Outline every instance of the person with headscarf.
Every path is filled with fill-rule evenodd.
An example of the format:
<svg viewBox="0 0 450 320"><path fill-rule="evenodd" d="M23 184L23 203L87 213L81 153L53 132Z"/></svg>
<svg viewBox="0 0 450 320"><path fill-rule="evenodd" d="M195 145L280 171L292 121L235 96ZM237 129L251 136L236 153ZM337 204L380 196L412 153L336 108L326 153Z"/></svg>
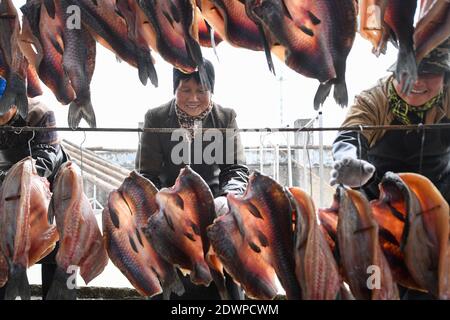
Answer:
<svg viewBox="0 0 450 320"><path fill-rule="evenodd" d="M173 141L171 133L159 133L143 132L136 158L135 167L142 175L151 181L159 189L165 187L172 187L182 168L187 165L202 177L210 188L215 199L216 214L220 215L228 210L226 197L228 193L243 194L247 185L249 172L245 162L244 152L240 137L239 132L232 130L232 135L224 134L222 159L214 162L209 159L201 158L199 162L198 155L204 155L205 148L209 144L204 142L196 143L195 139L202 139L202 134L197 134L199 128L218 128L237 129L236 113L233 109L220 106L212 100L215 82L215 72L212 63L205 59L203 77L200 71L188 74L173 68L173 86L174 98L163 105L149 110L145 116L144 128L182 128L185 133L191 152L180 159L179 152L173 152L174 148L180 144L179 140ZM186 292L180 299L221 299L213 283L208 287L191 285L188 277L182 277ZM234 299L242 299L242 292L230 277L226 275L228 291ZM173 293L171 299L178 298Z"/></svg>
<svg viewBox="0 0 450 320"><path fill-rule="evenodd" d="M340 131L332 146L334 162L330 181L330 185L341 184L360 189L370 200L379 198L379 184L386 171L418 173L430 179L446 200L450 203L450 130L446 128L431 130L386 130ZM358 94L341 127L364 126L395 125L450 123L450 39L447 39L424 58L418 65L418 77L408 95L402 92L402 84L394 74L379 80L375 86ZM405 296L406 298L431 297L409 291ZM395 71L395 64L388 70Z"/></svg>

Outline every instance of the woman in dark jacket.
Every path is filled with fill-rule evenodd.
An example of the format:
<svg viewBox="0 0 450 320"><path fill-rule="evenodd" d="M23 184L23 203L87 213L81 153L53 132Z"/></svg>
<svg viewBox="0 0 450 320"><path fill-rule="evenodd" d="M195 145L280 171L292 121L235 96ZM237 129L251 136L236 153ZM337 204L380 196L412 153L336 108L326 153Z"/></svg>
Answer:
<svg viewBox="0 0 450 320"><path fill-rule="evenodd" d="M229 108L222 107L211 100L214 89L215 75L213 65L205 59L206 81L201 81L199 72L186 74L176 69L173 70L174 99L159 107L149 110L146 114L144 128L181 128L172 133L153 133L147 132L142 135L140 146L136 159L136 167L141 174L153 182L157 188L169 187L173 186L181 168L188 165L204 179L209 186L215 198L216 213L220 214L227 210L226 194L231 193L242 194L245 190L248 179L248 169L245 165L245 159L243 149L238 131L232 130L237 128L235 111ZM187 292L181 299L220 299L214 284L207 287L195 286L191 284L188 278L182 277ZM195 128L228 128L227 132L217 131L222 133L213 140ZM241 294L234 284L232 280L227 277L229 291L234 298L241 298ZM212 143L215 148L215 154L208 154ZM171 298L177 298L173 294Z"/></svg>

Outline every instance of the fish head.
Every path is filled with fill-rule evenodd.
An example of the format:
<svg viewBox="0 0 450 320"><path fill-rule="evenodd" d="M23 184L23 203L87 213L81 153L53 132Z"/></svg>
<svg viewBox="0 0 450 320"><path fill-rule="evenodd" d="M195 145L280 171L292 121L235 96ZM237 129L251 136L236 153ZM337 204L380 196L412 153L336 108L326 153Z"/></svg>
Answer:
<svg viewBox="0 0 450 320"><path fill-rule="evenodd" d="M156 201L161 211L170 212L177 215L183 215L184 209L184 201L174 189L170 188L162 188L156 195Z"/></svg>
<svg viewBox="0 0 450 320"><path fill-rule="evenodd" d="M386 172L381 181L379 185L380 193L380 198L386 202L393 203L400 203L405 201L405 197L408 193L408 188L400 177L400 176L392 172Z"/></svg>

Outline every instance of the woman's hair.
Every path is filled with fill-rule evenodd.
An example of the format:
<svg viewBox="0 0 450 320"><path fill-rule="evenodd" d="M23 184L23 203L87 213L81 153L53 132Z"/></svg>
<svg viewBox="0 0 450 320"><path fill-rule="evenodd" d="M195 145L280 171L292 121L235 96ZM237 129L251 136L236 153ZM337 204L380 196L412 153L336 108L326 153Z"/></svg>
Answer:
<svg viewBox="0 0 450 320"><path fill-rule="evenodd" d="M185 73L175 68L173 70L173 92L175 93L181 81L184 80L194 79L197 83L201 84L200 72L196 71L192 73ZM211 62L207 59L203 59L204 63L204 68L209 87L211 92L214 93L215 73L214 68Z"/></svg>

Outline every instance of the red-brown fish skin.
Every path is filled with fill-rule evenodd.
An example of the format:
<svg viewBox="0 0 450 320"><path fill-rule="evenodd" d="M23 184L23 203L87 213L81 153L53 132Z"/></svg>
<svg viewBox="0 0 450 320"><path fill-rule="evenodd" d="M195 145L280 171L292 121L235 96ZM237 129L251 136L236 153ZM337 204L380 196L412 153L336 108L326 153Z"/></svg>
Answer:
<svg viewBox="0 0 450 320"><path fill-rule="evenodd" d="M141 8L146 15L150 24L154 31L156 36L156 48L154 48L161 56L165 60L181 71L188 73L194 72L198 69L200 76L201 83L209 87L200 46L198 42L198 34L196 14L197 13L195 0L180 0L162 1L140 0L139 4Z"/></svg>
<svg viewBox="0 0 450 320"><path fill-rule="evenodd" d="M260 51L264 50L264 45L257 25L246 15L245 4L237 0L202 0L202 14L211 26L219 33L222 38L227 40L232 45L241 48L245 48L251 50Z"/></svg>
<svg viewBox="0 0 450 320"><path fill-rule="evenodd" d="M58 101L66 106L75 99L75 93L71 85L68 77L65 73L63 66L63 50L64 46L62 33L63 34L64 23L59 19L50 17L46 9L40 1L30 1L20 8L26 18L33 33L33 37L28 37L27 41L32 43L37 51L37 57L27 56L30 60L36 59L36 69L40 79L53 93Z"/></svg>
<svg viewBox="0 0 450 320"><path fill-rule="evenodd" d="M77 26L68 24L73 20L73 14L70 10L71 2L66 0L54 2L55 16L55 20L62 21L63 61L63 65L64 73L66 74L75 93L75 99L70 103L68 115L68 125L73 128L78 127L81 119L85 119L90 127L96 127L96 122L95 115L91 101L90 90L90 83L92 76L93 70L89 70L88 60L90 55L95 58L95 41L83 25Z"/></svg>
<svg viewBox="0 0 450 320"><path fill-rule="evenodd" d="M207 227L212 224L215 217L214 200L210 189L204 180L187 165L180 172L173 187L161 189L156 195L156 199L160 211L150 217L145 233L156 250L160 254L173 264L190 271L191 281L196 284L208 286L212 279L211 271L205 259L210 246L206 231Z"/></svg>
<svg viewBox="0 0 450 320"><path fill-rule="evenodd" d="M265 261L261 254L254 251L249 247L247 242L240 232L235 220L233 213L229 212L215 219L213 224L208 227L208 236L214 249L214 252L222 263L225 269L233 278L237 282L242 286L247 296L253 299L274 299L277 293L276 283L275 285L276 276L275 272L271 266ZM236 210L235 206L231 206L229 210Z"/></svg>
<svg viewBox="0 0 450 320"><path fill-rule="evenodd" d="M205 20L197 6L197 14L198 34L198 38L199 44L203 47L213 48L219 44L223 41L222 37L214 30L213 31L211 27L206 20ZM211 33L211 32L214 32L212 38Z"/></svg>
<svg viewBox="0 0 450 320"><path fill-rule="evenodd" d="M54 280L47 295L47 299L73 299L77 296L75 290L71 289L67 286L67 280L73 267L79 267L81 276L87 284L102 272L108 263L108 257L101 233L88 199L84 193L83 188L83 183L80 171L78 167L69 160L61 166L55 178L52 198L49 207L49 220L55 218L58 231L60 238L60 244L56 257L57 269Z"/></svg>
<svg viewBox="0 0 450 320"><path fill-rule="evenodd" d="M323 50L327 50L331 55L336 77L320 84L314 99L314 106L317 111L323 104L330 92L332 87L334 87L333 96L336 103L343 107L348 105L348 95L345 77L346 69L346 61L352 47L356 35L357 15L354 0L329 1L327 0L305 1L293 0L283 0L288 10L293 7L291 15L296 13L296 7L303 4L305 9L321 21L312 28L314 34L313 38L317 38L316 41L321 41L324 45Z"/></svg>
<svg viewBox="0 0 450 320"><path fill-rule="evenodd" d="M433 185L431 181L422 175L411 173L401 173L398 177L407 185L406 193L409 197L407 210L408 214L405 230L406 235L404 239L403 248L406 264L413 278L421 287L426 289L437 298L446 300L450 299L450 267L449 254L450 250L449 241L449 206L437 188Z"/></svg>
<svg viewBox="0 0 450 320"><path fill-rule="evenodd" d="M153 262L150 255L148 242L144 242L134 221L130 210L126 202L118 191L112 191L109 196L108 205L104 210L102 215L103 223L103 235L109 257L114 264L127 278L136 290L143 296L153 296L162 292L162 290L156 272L150 267Z"/></svg>
<svg viewBox="0 0 450 320"><path fill-rule="evenodd" d="M0 49L3 61L7 69L7 73L6 77L7 83L6 88L0 100L0 113L1 115L8 111L12 105L16 106L18 111L22 118L26 118L28 111L28 103L26 91L26 75L28 64L20 49L19 43L20 29L19 17L15 8L11 0L5 0L0 2Z"/></svg>
<svg viewBox="0 0 450 320"><path fill-rule="evenodd" d="M414 39L416 59L417 63L419 64L423 58L429 54L434 49L450 37L450 3L447 1L433 1L432 6L430 1L426 1L426 5L421 8L421 13L418 21L415 27L414 34Z"/></svg>
<svg viewBox="0 0 450 320"><path fill-rule="evenodd" d="M331 249L333 253L335 259L339 266L339 250L337 244L337 230L339 207L339 194L335 193L332 204L330 208L318 208L318 218L320 222L320 227L322 232L325 236L325 238Z"/></svg>
<svg viewBox="0 0 450 320"><path fill-rule="evenodd" d="M412 89L413 85L417 78L417 67L414 49L414 42L413 38L414 30L414 17L417 4L417 0L389 0L385 9L384 20L390 28L395 34L398 41L399 49L396 69L394 73L399 82L402 84L402 92L408 94L409 94Z"/></svg>
<svg viewBox="0 0 450 320"><path fill-rule="evenodd" d="M302 299L307 300L335 300L340 290L341 280L336 262L334 259L332 252L319 226L314 204L310 196L305 192L299 188L289 188L290 195L291 193L296 214L295 247L294 253L296 265L296 274L299 284L302 289Z"/></svg>
<svg viewBox="0 0 450 320"><path fill-rule="evenodd" d="M292 220L292 211L289 199L284 191L282 186L269 177L255 171L250 177L248 186L243 196L228 195L228 199L230 206L235 206L237 210L233 210L234 215L241 233L247 241L252 250L263 255L265 261L273 267L286 293L288 299L301 299L301 290L298 284L295 274L295 263L293 255L294 250Z"/></svg>
<svg viewBox="0 0 450 320"><path fill-rule="evenodd" d="M80 7L82 14L82 22L89 30L94 37L101 45L114 52L119 57L132 66L138 68L139 77L144 86L149 78L153 85L157 86L157 78L156 71L153 64L153 59L149 53L148 49L138 45L128 38L128 27L125 19L117 13L116 0L104 0L100 1L82 0L71 0L71 2Z"/></svg>
<svg viewBox="0 0 450 320"><path fill-rule="evenodd" d="M405 263L404 254L400 248L402 241L406 217L406 202L404 197L400 190L403 183L398 176L387 173L383 178L379 185L380 191L379 199L370 201L371 208L375 219L379 226L379 240L383 251L388 261L396 282L405 287L417 290L424 291L414 280L409 272Z"/></svg>
<svg viewBox="0 0 450 320"><path fill-rule="evenodd" d="M362 37L368 40L372 43L373 47L372 52L377 56L386 52L386 47L383 39L386 32L384 20L384 14L387 2L387 0L358 0L360 21L359 28L359 32Z"/></svg>
<svg viewBox="0 0 450 320"><path fill-rule="evenodd" d="M340 256L340 263L342 267L345 280L349 285L352 293L356 299L371 299L375 300L382 299L399 299L398 289L391 272L386 259L380 247L378 239L378 226L372 215L369 203L365 197L359 192L354 190L347 190L343 187L338 187L339 199L339 215L337 231ZM378 280L374 283L370 282L372 273L371 268L376 267Z"/></svg>
<svg viewBox="0 0 450 320"><path fill-rule="evenodd" d="M30 290L27 277L26 270L29 264L29 252L31 244L30 233L30 208L31 186L32 175L38 175L35 166L35 161L31 157L27 157L14 165L9 171L2 184L0 197L0 244L1 250L8 264L9 271L8 280L5 290L5 300L14 299L19 296L23 299L30 299Z"/></svg>
<svg viewBox="0 0 450 320"><path fill-rule="evenodd" d="M129 176L124 181L118 190L129 209L128 215L120 218L133 219L129 223L134 226L134 230L128 230L129 236L132 239L132 232L136 233L139 244L135 245L137 248L142 244L144 255L148 257L144 262L144 266L157 276L162 287L164 296L168 299L172 291L177 295L181 295L185 292L183 286L176 272L175 268L159 255L147 240L143 232L143 228L147 226L148 220L152 215L158 211L158 207L155 197L158 191L151 181L147 179L135 171L132 171ZM120 232L119 230L114 232Z"/></svg>
<svg viewBox="0 0 450 320"><path fill-rule="evenodd" d="M55 226L48 223L48 209L51 197L50 186L48 180L37 175L33 175L31 179L30 210L30 237L31 245L29 251L29 267L33 265L46 256L54 249L59 238L59 235Z"/></svg>
<svg viewBox="0 0 450 320"><path fill-rule="evenodd" d="M136 54L137 56L140 81L146 86L147 79L151 78L151 82L156 88L158 85L158 81L156 71L154 67L154 62L152 57L150 48L154 41L148 39L149 27L149 23L136 0L116 0L116 4L117 12L125 19L128 30L128 37L137 47ZM147 63L149 56L152 63Z"/></svg>
<svg viewBox="0 0 450 320"><path fill-rule="evenodd" d="M329 51L325 49L323 43L297 27L294 22L287 14L282 0L246 0L246 7L247 13L254 22L263 26L266 34L270 34L270 43L272 53L276 55L289 67L295 71L307 77L318 79L322 83L337 77L334 67L332 57Z"/></svg>

